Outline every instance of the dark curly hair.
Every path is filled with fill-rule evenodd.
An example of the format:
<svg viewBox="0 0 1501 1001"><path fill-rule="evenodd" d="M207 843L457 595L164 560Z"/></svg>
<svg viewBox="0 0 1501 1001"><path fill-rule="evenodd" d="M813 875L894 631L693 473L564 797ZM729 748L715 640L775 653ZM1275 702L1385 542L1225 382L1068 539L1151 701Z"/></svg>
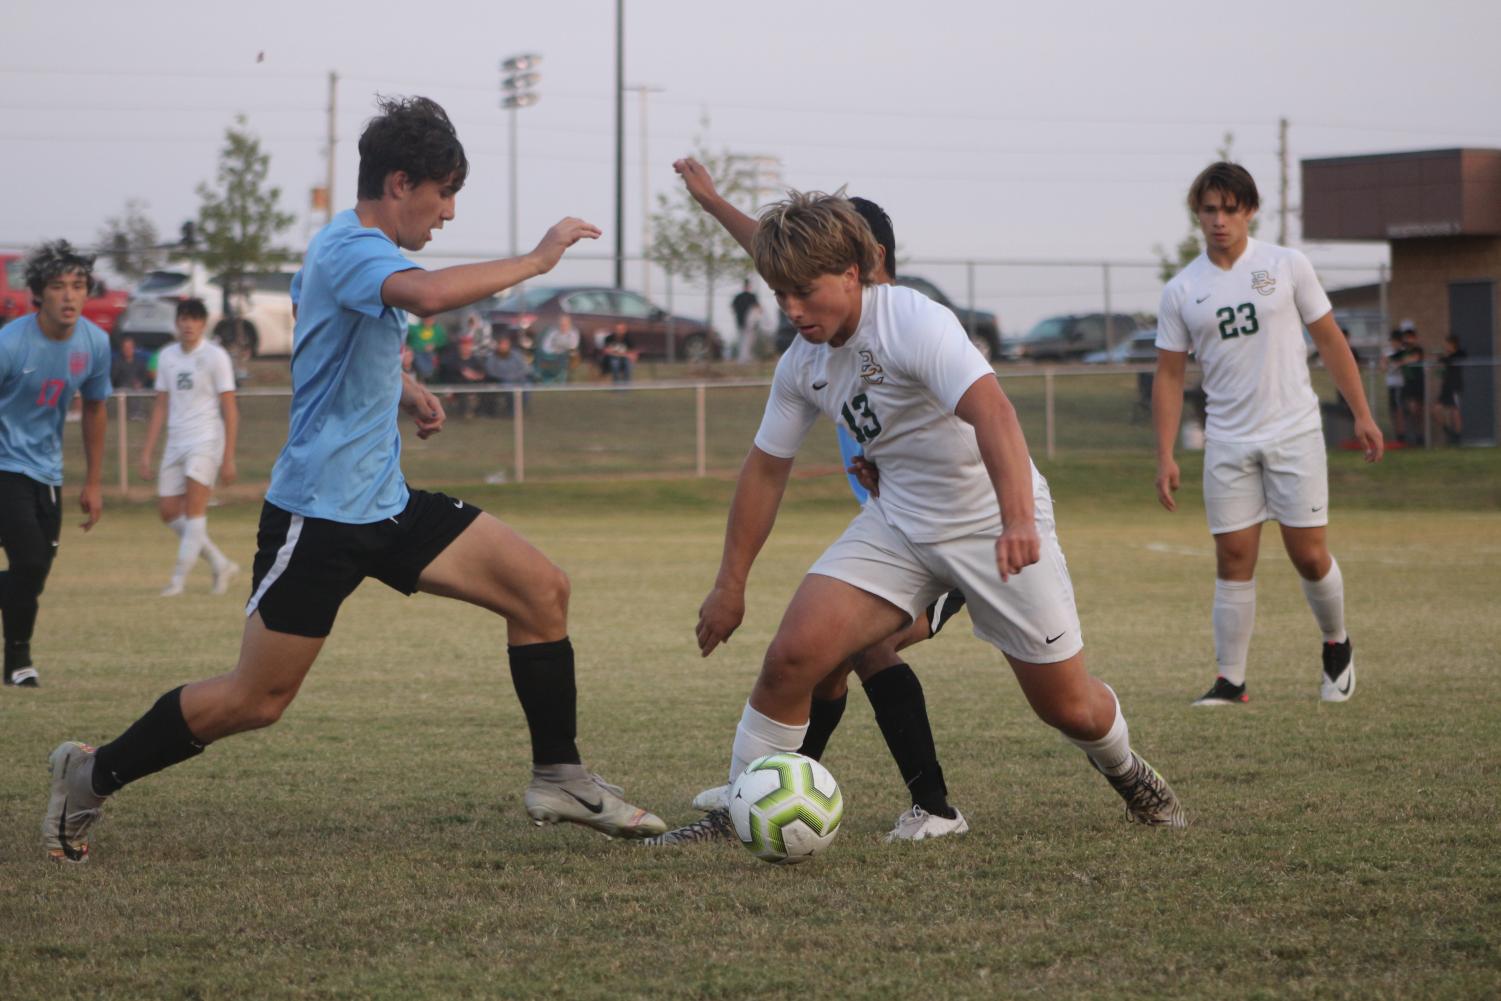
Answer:
<svg viewBox="0 0 1501 1001"><path fill-rule="evenodd" d="M853 196L848 199L856 211L869 225L877 243L885 252L884 264L887 275L894 281L897 277L894 229L889 216L879 205L868 199Z"/></svg>
<svg viewBox="0 0 1501 1001"><path fill-rule="evenodd" d="M455 129L445 110L430 98L417 97L377 97L379 114L367 123L359 141L360 164L358 178L358 196L361 200L382 198L386 176L395 171L403 171L416 183L427 180L452 183L456 189L461 188L467 176L469 164Z"/></svg>
<svg viewBox="0 0 1501 1001"><path fill-rule="evenodd" d="M33 296L34 304L39 307L43 291L50 282L66 274L78 273L91 283L95 257L80 253L67 240L59 239L41 244L28 256L25 267L25 281Z"/></svg>

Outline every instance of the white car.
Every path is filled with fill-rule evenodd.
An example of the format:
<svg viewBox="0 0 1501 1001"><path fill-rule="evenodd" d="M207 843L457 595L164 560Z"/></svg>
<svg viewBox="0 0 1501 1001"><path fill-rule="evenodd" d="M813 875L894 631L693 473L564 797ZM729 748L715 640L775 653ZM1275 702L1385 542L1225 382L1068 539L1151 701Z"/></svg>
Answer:
<svg viewBox="0 0 1501 1001"><path fill-rule="evenodd" d="M213 337L227 346L242 345L250 355L289 355L292 347L293 322L290 286L295 269L254 272L243 275L233 303L240 318L239 325L224 316L222 278L210 278L201 264L193 263L152 271L141 280L117 326L117 334L130 334L141 347L154 351L174 340L177 302L194 296L203 300L209 312L207 326Z"/></svg>

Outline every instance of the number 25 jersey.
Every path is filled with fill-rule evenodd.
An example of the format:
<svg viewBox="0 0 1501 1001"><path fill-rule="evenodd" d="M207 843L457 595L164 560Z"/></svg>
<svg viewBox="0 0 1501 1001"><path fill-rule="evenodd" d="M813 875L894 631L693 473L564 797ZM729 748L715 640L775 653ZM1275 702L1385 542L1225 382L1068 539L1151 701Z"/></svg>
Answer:
<svg viewBox="0 0 1501 1001"><path fill-rule="evenodd" d="M1242 256L1227 270L1221 270L1202 253L1168 283L1161 297L1156 346L1166 350L1195 353L1203 372L1203 388L1207 399L1206 437L1217 442L1242 443L1282 439L1321 427L1318 400L1310 384L1303 328L1331 312L1331 305L1306 256L1299 251L1250 239Z"/></svg>

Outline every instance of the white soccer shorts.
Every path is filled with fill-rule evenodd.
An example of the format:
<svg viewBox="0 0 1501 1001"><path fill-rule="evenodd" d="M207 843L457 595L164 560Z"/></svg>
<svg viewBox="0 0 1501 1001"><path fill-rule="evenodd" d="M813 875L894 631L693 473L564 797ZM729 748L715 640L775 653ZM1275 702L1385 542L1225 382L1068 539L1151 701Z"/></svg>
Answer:
<svg viewBox="0 0 1501 1001"><path fill-rule="evenodd" d="M1216 535L1236 531L1272 519L1289 528L1321 527L1328 523L1328 493L1327 458L1322 430L1316 429L1283 440L1255 443L1206 442L1204 463L1203 494L1210 531Z"/></svg>
<svg viewBox="0 0 1501 1001"><path fill-rule="evenodd" d="M1083 649L1083 641L1068 568L1056 536L1050 496L1044 491L1034 499L1041 550L1040 560L1002 583L995 555L996 531L929 543L911 542L872 507L866 507L808 571L839 580L891 602L915 618L942 593L955 587L964 592L975 635L1015 659L1030 663L1052 663L1068 659Z"/></svg>
<svg viewBox="0 0 1501 1001"><path fill-rule="evenodd" d="M184 448L170 448L164 453L158 476L158 495L164 497L180 496L186 493L188 478L210 488L215 485L223 457L224 445L222 439Z"/></svg>

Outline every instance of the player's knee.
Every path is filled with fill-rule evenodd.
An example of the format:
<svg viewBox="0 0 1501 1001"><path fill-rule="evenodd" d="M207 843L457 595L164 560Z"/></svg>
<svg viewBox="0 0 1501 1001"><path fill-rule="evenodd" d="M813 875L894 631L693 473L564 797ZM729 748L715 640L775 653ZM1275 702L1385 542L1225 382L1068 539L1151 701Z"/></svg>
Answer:
<svg viewBox="0 0 1501 1001"><path fill-rule="evenodd" d="M531 626L539 632L550 633L566 629L569 602L571 597L571 583L565 571L553 564L548 564L547 569L537 575L530 587L529 599Z"/></svg>
<svg viewBox="0 0 1501 1001"><path fill-rule="evenodd" d="M764 659L761 675L761 683L770 689L780 691L810 688L809 679L813 669L804 652L778 640L774 640Z"/></svg>
<svg viewBox="0 0 1501 1001"><path fill-rule="evenodd" d="M1090 739L1097 736L1098 725L1091 707L1086 700L1081 699L1068 702L1063 702L1036 707L1038 716L1046 723L1067 736L1079 739Z"/></svg>

